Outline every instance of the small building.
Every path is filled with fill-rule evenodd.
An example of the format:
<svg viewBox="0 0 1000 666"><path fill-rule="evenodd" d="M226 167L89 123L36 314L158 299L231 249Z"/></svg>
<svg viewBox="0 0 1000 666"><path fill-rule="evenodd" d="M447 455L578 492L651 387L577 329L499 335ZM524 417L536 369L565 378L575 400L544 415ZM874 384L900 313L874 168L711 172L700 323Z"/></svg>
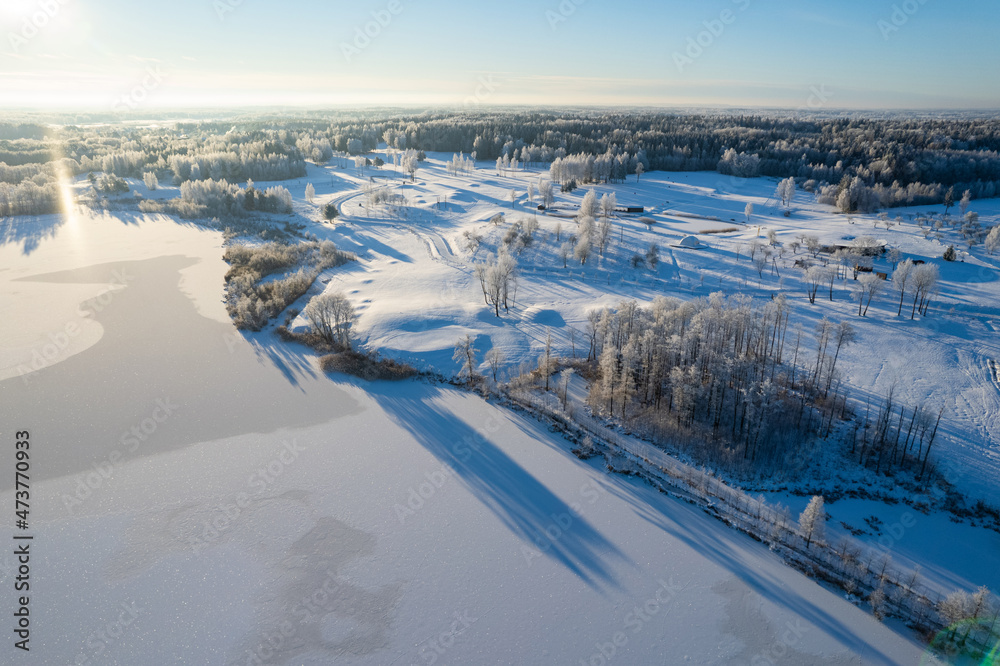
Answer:
<svg viewBox="0 0 1000 666"><path fill-rule="evenodd" d="M644 206L619 206L615 208L615 211L621 213L636 214L640 214L644 213Z"/></svg>

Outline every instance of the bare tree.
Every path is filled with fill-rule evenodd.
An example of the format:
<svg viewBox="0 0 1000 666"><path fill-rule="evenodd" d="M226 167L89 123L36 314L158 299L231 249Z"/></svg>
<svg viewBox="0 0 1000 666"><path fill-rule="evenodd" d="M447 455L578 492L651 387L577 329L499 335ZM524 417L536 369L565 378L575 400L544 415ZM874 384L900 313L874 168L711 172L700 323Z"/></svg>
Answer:
<svg viewBox="0 0 1000 666"><path fill-rule="evenodd" d="M805 278L808 285L808 297L811 304L815 303L817 293L821 285L825 283L827 276L824 268L817 266L810 266L805 273Z"/></svg>
<svg viewBox="0 0 1000 666"><path fill-rule="evenodd" d="M335 343L345 348L350 348L349 330L358 317L353 306L343 293L323 293L313 298L306 307L304 311L305 316L309 319L315 331L330 343Z"/></svg>
<svg viewBox="0 0 1000 666"><path fill-rule="evenodd" d="M566 268L568 264L568 258L574 254L574 244L570 242L567 242L560 245L558 252L559 258L561 259L563 267Z"/></svg>
<svg viewBox="0 0 1000 666"><path fill-rule="evenodd" d="M913 274L914 266L912 260L908 259L897 265L892 277L892 285L895 290L899 292L899 304L897 316L901 315L904 297L907 289L907 286Z"/></svg>
<svg viewBox="0 0 1000 666"><path fill-rule="evenodd" d="M550 387L550 378L555 368L555 363L552 354L552 340L551 331L547 331L547 335L544 350L538 361L538 365L539 371L544 378L545 383L544 390L548 391Z"/></svg>
<svg viewBox="0 0 1000 666"><path fill-rule="evenodd" d="M468 385L474 384L478 378L476 358L476 354L478 351L475 347L471 335L467 333L464 337L460 339L456 342L453 355L453 359L460 364L459 377L465 377Z"/></svg>
<svg viewBox="0 0 1000 666"><path fill-rule="evenodd" d="M936 264L923 264L916 267L913 274L914 295L913 308L911 312L911 319L913 319L917 311L926 316L928 306L932 295L936 289L939 278L939 272Z"/></svg>
<svg viewBox="0 0 1000 666"><path fill-rule="evenodd" d="M873 299L880 293L884 283L881 278L873 273L864 273L857 279L856 296L859 302L858 316L866 316L869 307Z"/></svg>
<svg viewBox="0 0 1000 666"><path fill-rule="evenodd" d="M486 353L486 360L490 368L494 383L497 383L498 377L498 372L500 367L504 361L505 357L502 351L498 347L494 346Z"/></svg>

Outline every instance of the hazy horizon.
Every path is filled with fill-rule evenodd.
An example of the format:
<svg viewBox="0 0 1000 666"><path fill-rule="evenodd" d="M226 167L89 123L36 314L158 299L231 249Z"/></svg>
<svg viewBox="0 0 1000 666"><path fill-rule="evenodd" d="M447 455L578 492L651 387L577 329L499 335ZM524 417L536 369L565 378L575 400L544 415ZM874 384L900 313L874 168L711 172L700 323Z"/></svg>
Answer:
<svg viewBox="0 0 1000 666"><path fill-rule="evenodd" d="M6 0L0 10L0 108L107 110L254 107L320 108L374 106L410 107L563 106L639 108L688 107L883 110L994 110L1000 108L1000 93L982 85L1000 57L1000 44L990 35L997 9L983 0L970 1L958 13L953 6L921 0L871 3L851 0L833 8L812 0L762 7L753 0L718 0L708 3L600 3L593 0L512 1L502 7L466 5L449 0L380 0L343 7L307 0L275 8L254 0L180 0L166 9L110 0L81 3L71 0Z"/></svg>

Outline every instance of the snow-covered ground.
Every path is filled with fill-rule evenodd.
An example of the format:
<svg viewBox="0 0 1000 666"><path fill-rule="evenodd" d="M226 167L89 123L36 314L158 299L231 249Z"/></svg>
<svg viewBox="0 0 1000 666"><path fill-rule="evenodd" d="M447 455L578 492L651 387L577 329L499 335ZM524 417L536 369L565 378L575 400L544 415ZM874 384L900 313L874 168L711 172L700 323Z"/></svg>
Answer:
<svg viewBox="0 0 1000 666"><path fill-rule="evenodd" d="M236 335L222 306L222 235L159 216L77 214L9 222L0 251L0 300L13 325L2 328L0 399L4 429L32 432L32 663L678 663L916 663L921 647L783 564L758 543L629 477L614 476L569 454L570 444L531 420L459 391L420 383L366 384L326 378L302 349L279 343L271 333ZM499 320L483 302L471 267L505 232L487 225L494 212L511 212L509 189L521 192L512 214L533 215L524 201L526 186L537 174L450 176L433 154L412 183L395 182L414 205L405 219L365 211L354 193L369 176L330 166L290 184L299 214L317 220L317 208L300 200L307 181L315 184L318 205L336 197L344 213L336 225L311 225L310 231L358 254L361 261L326 274L327 288L345 291L360 309L357 334L364 345L449 374L454 341L469 332L483 354L494 344L504 349L507 369L535 360L549 330L563 354L571 354L570 325L582 333L587 309L625 299L741 290L766 297L782 287L796 301L794 319L809 328L823 314L854 321L862 337L843 360L845 377L860 392L877 392L895 371L905 401L946 400L949 408L941 455L969 489L991 494L999 463L996 388L977 381L976 365L1000 354L984 329L997 317L996 268L977 249L964 263L942 266L943 293L929 320L896 319L886 300L859 320L845 290L810 307L794 270L761 278L734 250L758 233L737 223L748 199L759 206L754 220L789 240L801 228L829 239L872 232L870 223L850 224L800 195L791 218L767 214L772 180L735 181L712 174L647 174L641 182L596 188L616 192L620 203L645 205L658 221L650 230L631 217L618 220L608 256L563 269L550 237L560 219L539 214L541 234L522 256L517 305ZM913 256L934 260L942 249L906 225L877 233ZM741 227L728 235L699 236L710 246L697 252L670 247L687 234L725 226ZM657 271L629 268L629 256L658 241L663 257ZM944 554L913 548L904 554L931 569L961 565ZM11 589L15 560L0 555L0 589ZM462 248L465 229L485 234L478 253ZM0 506L13 506L12 474L3 474ZM993 201L972 204L989 223L999 208ZM832 505L834 517L857 525L849 505ZM955 573L957 580L980 584L978 567ZM668 211L719 217L724 223L677 217ZM984 550L997 542L992 532L967 547ZM572 209L584 191L557 197Z"/></svg>
<svg viewBox="0 0 1000 666"><path fill-rule="evenodd" d="M843 380L858 401L881 397L894 382L897 403L945 410L937 443L939 463L968 494L998 503L996 479L1000 477L1000 382L993 368L1000 355L1000 255L988 256L981 246L968 250L954 229L942 228L943 239L925 239L913 217L943 210L942 206L889 210L890 217L903 216L904 222L886 230L875 216L843 216L799 190L787 218L775 197L775 179L737 179L713 173L651 173L623 184L594 186L597 195L614 192L620 205L645 206L644 215L618 216L606 257L593 256L585 267L572 260L563 268L555 235L556 225L562 225L562 240L577 230L575 222L560 215L575 213L588 186L556 197L557 216L540 213L527 200L527 184L537 182L538 168L498 175L491 166L454 177L443 166L450 156L430 155L413 182L388 170L331 169L288 186L303 191L307 180L316 184L317 206L300 205L302 214L318 219L318 205L335 198L344 214L334 230L316 231L364 259L351 270L339 272L327 288L346 292L358 306L361 318L356 332L367 346L450 375L456 368L451 356L455 340L470 332L483 355L494 345L503 350L509 368L536 362L550 330L560 355L572 355L574 328L578 353L582 343L588 310L632 298L646 302L660 294L689 300L716 291L748 293L761 299L784 292L792 305L791 330L801 324L807 345L820 318L851 321L860 335L838 361ZM897 317L898 297L889 284L862 319L848 281L836 283L832 303L823 289L815 305L809 305L802 271L794 262L813 259L804 247L794 251L788 245L802 234L814 235L824 244L849 244L849 239L868 235L899 249L904 257L936 263L942 276L929 317L909 320L910 297ZM497 319L484 303L472 266L495 249L512 221L535 216L541 229L534 244L518 257L521 274L516 307ZM405 218L363 208L363 195L349 196L373 174L405 195L412 205ZM748 258L750 242L767 243L766 233L773 228L781 245L776 275L769 266L760 277ZM1000 223L1000 199L972 202L984 227ZM662 257L657 269L632 268L628 260L656 242ZM485 239L475 252L466 249L465 231L481 234ZM707 246L699 251L675 247L690 234ZM940 256L951 243L959 250L959 262L944 262ZM506 213L506 223L495 228L487 222L497 211ZM746 203L756 206L750 225L744 224ZM651 217L657 222L648 228L639 217ZM517 191L517 203L510 205L510 189ZM703 234L736 227L736 232ZM892 273L884 260L878 268Z"/></svg>

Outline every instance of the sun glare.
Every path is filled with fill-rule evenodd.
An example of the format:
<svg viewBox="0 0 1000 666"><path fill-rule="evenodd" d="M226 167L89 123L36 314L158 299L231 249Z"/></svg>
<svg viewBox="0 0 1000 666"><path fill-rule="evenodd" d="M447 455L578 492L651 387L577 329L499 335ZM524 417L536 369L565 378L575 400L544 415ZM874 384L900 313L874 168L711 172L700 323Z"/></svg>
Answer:
<svg viewBox="0 0 1000 666"><path fill-rule="evenodd" d="M80 221L80 214L76 204L72 175L63 162L57 162L56 172L59 180L59 188L64 228L69 235L73 242L73 246L79 251L83 249L84 242Z"/></svg>
<svg viewBox="0 0 1000 666"><path fill-rule="evenodd" d="M7 21L14 20L19 21L26 18L30 19L30 15L35 11L42 11L35 0L4 0L0 5L0 16Z"/></svg>

